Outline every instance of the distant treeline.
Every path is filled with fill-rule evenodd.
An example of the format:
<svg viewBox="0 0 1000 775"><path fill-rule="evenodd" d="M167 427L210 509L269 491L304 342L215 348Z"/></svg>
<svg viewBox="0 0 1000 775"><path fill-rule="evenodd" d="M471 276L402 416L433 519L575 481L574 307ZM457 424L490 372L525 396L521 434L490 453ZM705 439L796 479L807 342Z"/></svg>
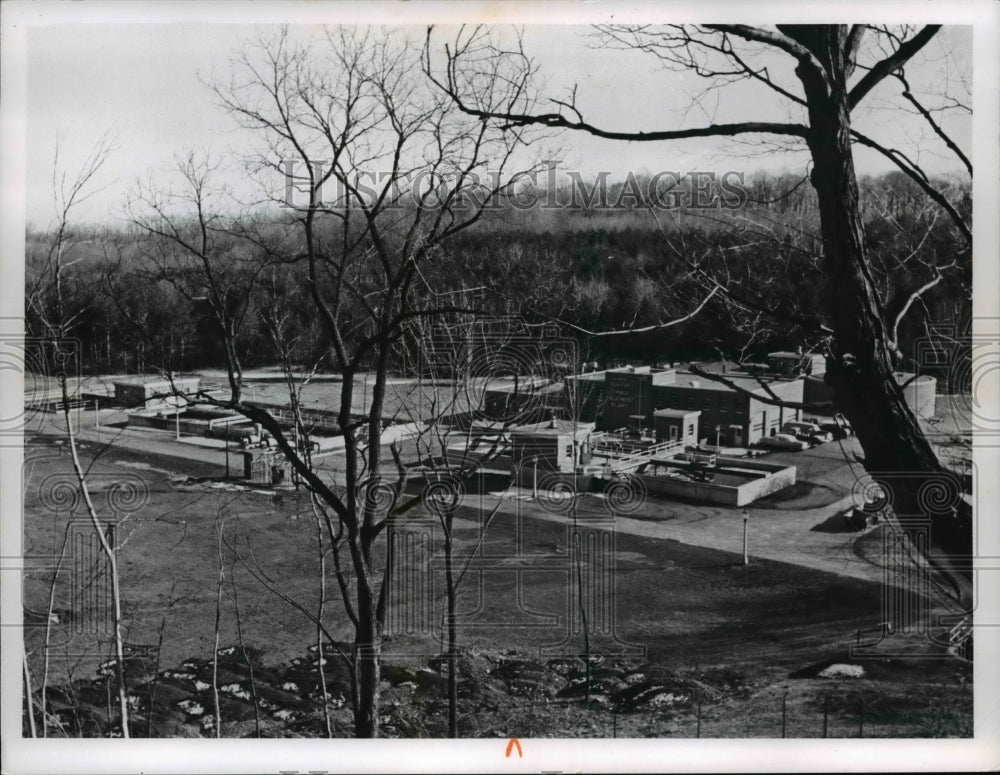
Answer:
<svg viewBox="0 0 1000 775"><path fill-rule="evenodd" d="M609 184L603 203L521 208L502 202L472 228L459 233L425 262L415 304L445 295L487 315L522 315L533 322L555 322L578 340L585 360L676 361L712 357L748 359L773 349L822 346L821 311L838 300L828 296L818 234L818 216L812 187L800 177L759 174L745 181L741 207L658 208L621 193L623 183ZM144 372L224 366L224 344L204 286L203 268L168 243L135 228L76 228L60 281L87 372ZM860 180L872 272L891 320L914 291L934 279L940 266L942 279L911 305L899 328L898 345L905 357L916 351L932 323L964 321L971 313L972 257L920 189L900 174ZM217 281L225 284L240 359L245 368L274 364L280 358L279 339L291 359L306 366L322 360L328 344L309 303L307 267L298 259L288 213L269 219L256 218L251 226L235 222L217 236L213 258ZM54 281L49 234L28 231L25 290L44 301L27 307L28 332L40 331L46 287ZM622 335L593 336L587 333L646 328L686 316L703 304L698 313L681 324ZM968 186L954 197L971 210ZM283 259L268 244L281 244ZM328 249L336 249L332 225Z"/></svg>

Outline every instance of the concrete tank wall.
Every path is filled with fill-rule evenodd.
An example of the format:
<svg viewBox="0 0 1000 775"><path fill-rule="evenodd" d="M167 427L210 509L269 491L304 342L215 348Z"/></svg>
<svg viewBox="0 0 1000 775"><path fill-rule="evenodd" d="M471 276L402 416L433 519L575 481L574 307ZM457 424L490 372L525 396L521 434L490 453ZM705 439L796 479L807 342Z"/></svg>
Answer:
<svg viewBox="0 0 1000 775"><path fill-rule="evenodd" d="M911 382L907 383L914 375L909 373L897 373L896 377L899 384L906 385L903 389L904 399L909 407L918 417L927 418L934 416L936 409L936 378L926 375L920 375ZM805 379L803 401L808 403L832 402L832 393L821 377L810 376ZM836 411L832 409L823 411L810 410L810 414L832 414Z"/></svg>
<svg viewBox="0 0 1000 775"><path fill-rule="evenodd" d="M926 419L934 416L936 412L936 379L925 374L917 377L903 388L904 397L908 405L917 416ZM914 375L906 374L900 375L900 383L905 384Z"/></svg>
<svg viewBox="0 0 1000 775"><path fill-rule="evenodd" d="M741 459L720 459L720 464L724 462L744 468L765 472L764 476L746 482L738 486L720 485L709 482L698 482L653 476L639 475L648 492L652 494L678 496L686 499L737 507L747 505L761 498L792 485L796 483L796 468L792 466L785 466Z"/></svg>

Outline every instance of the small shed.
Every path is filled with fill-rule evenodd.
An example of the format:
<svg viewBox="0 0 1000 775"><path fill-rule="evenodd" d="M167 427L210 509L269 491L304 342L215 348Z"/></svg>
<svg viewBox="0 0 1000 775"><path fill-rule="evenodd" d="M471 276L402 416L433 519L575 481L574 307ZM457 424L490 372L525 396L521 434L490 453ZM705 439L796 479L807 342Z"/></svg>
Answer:
<svg viewBox="0 0 1000 775"><path fill-rule="evenodd" d="M653 416L654 432L657 442L676 441L682 442L686 445L697 445L698 424L701 411L699 410L665 408L655 411Z"/></svg>
<svg viewBox="0 0 1000 775"><path fill-rule="evenodd" d="M575 466L587 463L590 459L590 436L594 428L593 423L582 423L553 418L547 422L522 425L511 430L511 456L515 467L524 463L536 464L548 470L571 472Z"/></svg>

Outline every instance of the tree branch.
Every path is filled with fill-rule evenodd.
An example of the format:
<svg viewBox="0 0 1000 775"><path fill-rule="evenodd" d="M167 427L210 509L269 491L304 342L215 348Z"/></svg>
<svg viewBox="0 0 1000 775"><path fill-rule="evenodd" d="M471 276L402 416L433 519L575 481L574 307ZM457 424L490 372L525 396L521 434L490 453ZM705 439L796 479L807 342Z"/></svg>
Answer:
<svg viewBox="0 0 1000 775"><path fill-rule="evenodd" d="M913 37L902 43L894 53L874 65L858 82L850 91L848 97L848 107L852 110L877 85L887 76L910 60L913 56L929 42L940 29L942 25L926 25Z"/></svg>

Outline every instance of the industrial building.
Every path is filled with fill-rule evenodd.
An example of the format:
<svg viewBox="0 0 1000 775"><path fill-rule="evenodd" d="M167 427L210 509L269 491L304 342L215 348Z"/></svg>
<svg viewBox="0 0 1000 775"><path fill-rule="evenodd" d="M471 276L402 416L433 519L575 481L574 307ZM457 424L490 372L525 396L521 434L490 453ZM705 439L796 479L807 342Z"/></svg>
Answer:
<svg viewBox="0 0 1000 775"><path fill-rule="evenodd" d="M174 404L176 393L193 393L199 390L200 380L198 376L168 378L148 376L136 376L118 379L113 382L115 401L126 408L142 408L149 409Z"/></svg>
<svg viewBox="0 0 1000 775"><path fill-rule="evenodd" d="M687 370L669 367L629 366L579 375L567 380L567 392L581 409L576 416L583 420L594 420L601 430L625 428L641 433L652 431L659 442L682 438L688 444L706 443L733 446L749 446L764 436L776 433L785 422L801 419L801 409L773 404L774 399L798 404L804 400L804 373L821 373L825 368L823 357L810 354L778 352L770 355L767 363L746 364L746 369L733 370L730 364L699 364L700 370L708 373L717 372L731 384L726 384Z"/></svg>
<svg viewBox="0 0 1000 775"><path fill-rule="evenodd" d="M615 428L628 427L634 418L641 417L647 427L651 427L653 410L673 406L661 402L656 406L658 396L654 393L657 389L674 383L678 374L675 369L654 368L647 366L629 366L606 371L601 426L605 428Z"/></svg>
<svg viewBox="0 0 1000 775"><path fill-rule="evenodd" d="M734 387L688 372L680 372L676 383L657 387L654 394L654 403L657 407L678 410L699 411L697 438L702 443L740 447L752 445L764 436L776 434L785 422L801 419L801 409L776 405L759 399L777 399L793 403L801 403L803 399L803 379L772 379L727 373L726 378Z"/></svg>

